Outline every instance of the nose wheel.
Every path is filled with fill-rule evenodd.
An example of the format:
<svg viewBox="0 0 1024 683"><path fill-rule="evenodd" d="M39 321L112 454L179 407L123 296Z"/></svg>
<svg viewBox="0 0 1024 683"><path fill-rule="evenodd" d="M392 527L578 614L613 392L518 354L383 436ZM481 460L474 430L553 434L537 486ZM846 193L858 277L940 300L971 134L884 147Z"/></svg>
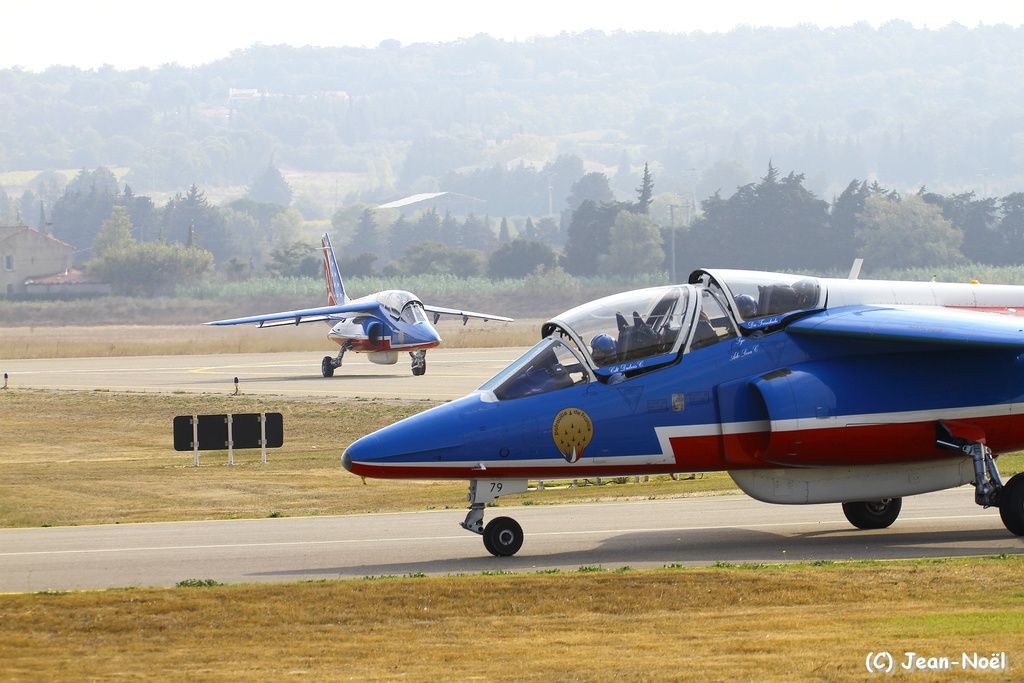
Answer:
<svg viewBox="0 0 1024 683"><path fill-rule="evenodd" d="M521 548L524 538L524 533L519 523L509 517L497 517L489 522L483 530L483 542L486 550L494 556L512 556Z"/></svg>
<svg viewBox="0 0 1024 683"><path fill-rule="evenodd" d="M425 374L426 370L425 350L409 351L412 361L412 374L415 376L421 376Z"/></svg>

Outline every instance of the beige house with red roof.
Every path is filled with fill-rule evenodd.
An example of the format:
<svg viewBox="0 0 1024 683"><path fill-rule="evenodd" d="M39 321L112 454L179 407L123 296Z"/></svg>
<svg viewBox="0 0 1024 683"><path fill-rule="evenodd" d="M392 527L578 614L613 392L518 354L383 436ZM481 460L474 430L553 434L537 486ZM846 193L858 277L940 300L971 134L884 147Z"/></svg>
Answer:
<svg viewBox="0 0 1024 683"><path fill-rule="evenodd" d="M28 292L26 286L30 281L68 273L71 269L74 247L45 233L26 226L0 227L0 296L13 297L25 296Z"/></svg>

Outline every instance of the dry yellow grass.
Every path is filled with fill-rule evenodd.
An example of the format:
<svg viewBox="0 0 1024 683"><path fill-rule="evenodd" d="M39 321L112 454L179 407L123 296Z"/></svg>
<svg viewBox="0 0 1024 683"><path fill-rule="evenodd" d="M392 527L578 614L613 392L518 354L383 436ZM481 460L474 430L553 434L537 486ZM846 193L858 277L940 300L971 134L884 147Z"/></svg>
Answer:
<svg viewBox="0 0 1024 683"><path fill-rule="evenodd" d="M430 406L431 402L395 403L369 400L348 402L289 400L277 397L165 395L11 390L0 392L0 419L5 447L0 450L0 527L86 524L257 517L273 514L300 516L452 507L465 508L466 483L369 480L365 483L343 470L339 460L344 447L360 436ZM235 452L235 467L228 467L226 451L203 451L200 468L193 467L193 453L173 451L172 425L175 415L278 412L284 416L285 446L268 451L268 462L261 465L259 450ZM640 485L611 485L518 494L503 501L550 503L585 499L671 496L713 490L734 490L734 484L721 472L692 481L672 481L665 477Z"/></svg>
<svg viewBox="0 0 1024 683"><path fill-rule="evenodd" d="M1018 681L1024 666L1024 592L1020 585L1022 558L912 563L860 563L845 565L692 569L547 575L404 578L264 586L241 586L0 596L0 680L42 683L71 680L248 681L310 680L315 681L844 681L873 679L864 665L869 652L889 651L902 663L906 652L961 662L961 654L1006 654L1007 671L902 672L895 680L948 681Z"/></svg>

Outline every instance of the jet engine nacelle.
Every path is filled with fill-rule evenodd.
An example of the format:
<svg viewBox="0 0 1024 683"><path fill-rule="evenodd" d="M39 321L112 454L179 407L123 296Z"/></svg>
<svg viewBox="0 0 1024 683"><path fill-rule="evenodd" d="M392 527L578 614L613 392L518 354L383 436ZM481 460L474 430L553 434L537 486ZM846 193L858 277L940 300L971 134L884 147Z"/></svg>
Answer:
<svg viewBox="0 0 1024 683"><path fill-rule="evenodd" d="M398 351L375 351L367 354L370 361L376 364L387 365L395 364L398 359Z"/></svg>

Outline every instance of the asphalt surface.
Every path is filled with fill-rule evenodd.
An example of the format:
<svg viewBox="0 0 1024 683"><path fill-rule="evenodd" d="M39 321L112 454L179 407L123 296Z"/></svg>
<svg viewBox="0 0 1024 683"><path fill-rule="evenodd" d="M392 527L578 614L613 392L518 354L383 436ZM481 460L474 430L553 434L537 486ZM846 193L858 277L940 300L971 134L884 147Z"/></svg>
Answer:
<svg viewBox="0 0 1024 683"><path fill-rule="evenodd" d="M642 569L670 565L707 566L718 562L745 563L966 556L1024 552L1024 541L1005 530L996 511L976 507L970 487L905 499L901 517L888 530L858 531L847 524L839 506L771 506L737 495L650 501L488 508L488 520L499 514L516 518L527 537L518 555L499 559L486 553L480 537L458 526L465 513L455 510L394 514L0 530L0 592L87 589L135 586L171 586L190 579L235 583L276 582L417 574L441 575L502 570L527 573L550 569L573 571L586 567Z"/></svg>
<svg viewBox="0 0 1024 683"><path fill-rule="evenodd" d="M485 551L480 537L458 526L466 512L454 510L393 514L0 530L0 592L89 589L135 586L169 586L191 579L237 582L274 582L425 573L439 575L500 570L530 572L548 569L575 570L583 566L649 568L672 564L757 563L828 560L914 558L1024 553L1024 541L1005 530L996 511L976 507L971 486L905 499L901 516L889 530L855 531L844 518L839 506L773 506L735 495L652 501L488 508L486 519L508 514L522 523L527 540L514 558L494 558ZM452 399L469 393L523 352L521 348L496 349L439 349L429 352L427 375L412 377L407 363L377 367L357 355L328 380L320 376L320 359L313 354L297 353L0 361L11 387L154 392L232 393L236 376L240 393L301 396Z"/></svg>
<svg viewBox="0 0 1024 683"><path fill-rule="evenodd" d="M8 387L68 390L99 390L168 393L233 393L237 376L239 393L278 395L297 398L310 396L339 398L376 397L395 399L454 399L470 393L524 352L525 348L461 349L439 348L427 352L427 374L413 377L408 355L404 354L395 365L376 365L368 361L365 355L350 353L332 378L324 378L321 373L322 356L309 352L250 354L92 358L68 358L29 360L0 359L0 371L8 374Z"/></svg>

